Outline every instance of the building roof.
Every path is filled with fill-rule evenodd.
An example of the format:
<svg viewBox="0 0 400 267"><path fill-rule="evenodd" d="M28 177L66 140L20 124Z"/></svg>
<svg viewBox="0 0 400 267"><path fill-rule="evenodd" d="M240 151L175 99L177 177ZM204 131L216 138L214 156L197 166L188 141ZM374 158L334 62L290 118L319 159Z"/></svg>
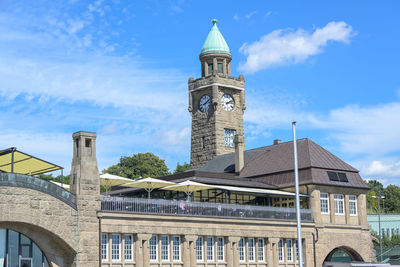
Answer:
<svg viewBox="0 0 400 267"><path fill-rule="evenodd" d="M38 158L18 150L14 147L13 147L0 151L0 171L5 172L11 173L15 173L29 175L35 175L53 171L63 169L63 168L57 165Z"/></svg>
<svg viewBox="0 0 400 267"><path fill-rule="evenodd" d="M299 176L300 184L322 184L340 186L346 186L362 188L368 188L358 174L358 170L337 157L312 141L306 138L297 141ZM254 181L263 182L281 187L286 187L293 186L294 176L294 171L293 141L273 145L244 151L244 158L245 164L238 177L245 178L253 178ZM235 153L218 156L200 168L201 171L224 173L235 172ZM336 171L345 173L349 182L335 181L330 180L327 171Z"/></svg>
<svg viewBox="0 0 400 267"><path fill-rule="evenodd" d="M230 50L224 38L220 32L217 26L217 21L218 20L214 19L212 21L213 25L211 29L201 50L201 51L200 55L204 55L213 53L222 54L226 54L231 55Z"/></svg>

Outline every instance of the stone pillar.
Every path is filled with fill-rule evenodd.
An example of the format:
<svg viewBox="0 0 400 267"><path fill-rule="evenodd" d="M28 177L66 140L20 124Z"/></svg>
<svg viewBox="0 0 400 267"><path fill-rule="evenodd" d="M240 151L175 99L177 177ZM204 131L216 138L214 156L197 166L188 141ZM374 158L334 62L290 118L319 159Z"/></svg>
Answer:
<svg viewBox="0 0 400 267"><path fill-rule="evenodd" d="M345 223L348 224L349 224L350 220L349 203L349 195L344 195L344 203L345 219Z"/></svg>
<svg viewBox="0 0 400 267"><path fill-rule="evenodd" d="M226 75L227 75L227 61L225 57L223 60L223 74Z"/></svg>
<svg viewBox="0 0 400 267"><path fill-rule="evenodd" d="M334 194L329 194L329 200L330 204L329 202L330 214L330 220L331 224L335 224L335 209L334 198Z"/></svg>
<svg viewBox="0 0 400 267"><path fill-rule="evenodd" d="M215 56L213 59L213 75L217 75L218 71L217 59Z"/></svg>
<svg viewBox="0 0 400 267"><path fill-rule="evenodd" d="M266 253L265 251L266 255L266 260L268 267L273 266L273 259L272 244L270 239L268 238L266 242L267 242L266 245Z"/></svg>
<svg viewBox="0 0 400 267"><path fill-rule="evenodd" d="M212 99L213 107L215 111L217 110L219 99L218 89L218 85L212 85Z"/></svg>
<svg viewBox="0 0 400 267"><path fill-rule="evenodd" d="M76 194L77 214L78 214L74 231L75 246L74 248L77 252L75 260L75 266L99 266L100 255L99 254L100 241L99 226L99 220L96 213L100 210L101 205L100 198L100 182L99 173L97 165L96 152L96 133L86 132L81 131L73 134L73 156L71 168L71 193Z"/></svg>
<svg viewBox="0 0 400 267"><path fill-rule="evenodd" d="M208 76L209 75L208 70L208 64L205 60L203 63L204 72L204 76Z"/></svg>
<svg viewBox="0 0 400 267"><path fill-rule="evenodd" d="M359 220L359 224L362 225L368 225L366 210L366 196L365 194L361 194L357 196L357 213Z"/></svg>
<svg viewBox="0 0 400 267"><path fill-rule="evenodd" d="M268 266L278 266L278 252L277 254L278 243L280 239L278 238L269 238L269 242L272 250L271 253L272 254L270 258L269 256L269 259L267 259Z"/></svg>
<svg viewBox="0 0 400 267"><path fill-rule="evenodd" d="M136 253L136 267L144 267L148 266L150 261L149 252L149 239L151 238L151 234L137 234L137 238L138 246Z"/></svg>
<svg viewBox="0 0 400 267"><path fill-rule="evenodd" d="M231 75L231 67L229 62L227 68L228 66L228 77L232 76Z"/></svg>
<svg viewBox="0 0 400 267"><path fill-rule="evenodd" d="M313 217L316 223L320 223L321 221L321 216L320 197L320 190L318 190L314 189L311 193L310 198L310 207L312 211L313 215Z"/></svg>
<svg viewBox="0 0 400 267"><path fill-rule="evenodd" d="M192 235L186 235L183 237L182 252L182 256L183 266L186 267L195 267L196 265L196 257L195 244L197 237L198 236Z"/></svg>
<svg viewBox="0 0 400 267"><path fill-rule="evenodd" d="M227 266L239 266L238 244L240 237L236 237L230 236L226 238L226 258Z"/></svg>

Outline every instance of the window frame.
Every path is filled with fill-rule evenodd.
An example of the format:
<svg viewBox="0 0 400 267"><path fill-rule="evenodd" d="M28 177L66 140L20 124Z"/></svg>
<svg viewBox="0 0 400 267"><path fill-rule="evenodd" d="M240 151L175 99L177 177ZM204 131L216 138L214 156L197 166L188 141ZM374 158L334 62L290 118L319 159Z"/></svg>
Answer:
<svg viewBox="0 0 400 267"><path fill-rule="evenodd" d="M128 261L130 262L134 260L134 242L133 235L131 234L124 234L124 261ZM130 237L131 238L130 249L130 256L131 256L128 260L127 257L127 252L128 248L127 245L127 241L126 237Z"/></svg>
<svg viewBox="0 0 400 267"><path fill-rule="evenodd" d="M204 240L202 236L199 236L196 240L196 261L199 262L204 262ZM201 256L201 259L199 259L199 256Z"/></svg>
<svg viewBox="0 0 400 267"><path fill-rule="evenodd" d="M255 262L256 257L255 250L255 239L253 238L247 238L248 252L248 261L251 262ZM252 242L252 246L250 248L250 241Z"/></svg>
<svg viewBox="0 0 400 267"><path fill-rule="evenodd" d="M341 215L341 216L345 215L344 196L343 194L334 194L334 209L335 215ZM342 212L340 212L340 211L340 206L342 210ZM340 204L341 202L341 206Z"/></svg>
<svg viewBox="0 0 400 267"><path fill-rule="evenodd" d="M152 235L150 239L149 240L149 257L152 262L158 261L158 239L157 235ZM152 258L152 248L153 246L155 250L154 252L155 258ZM155 244L152 244L152 240L154 240Z"/></svg>
<svg viewBox="0 0 400 267"><path fill-rule="evenodd" d="M265 243L264 238L258 238L257 241L257 261L260 262L265 262ZM262 244L261 245L260 247L260 240ZM262 257L259 256L261 255Z"/></svg>
<svg viewBox="0 0 400 267"><path fill-rule="evenodd" d="M239 262L245 262L246 258L246 251L245 240L244 238L240 238L238 243L239 257Z"/></svg>
<svg viewBox="0 0 400 267"><path fill-rule="evenodd" d="M215 247L214 238L209 236L207 237L206 238L206 261L209 262L214 262L215 260L214 254L215 252ZM209 253L209 248L211 248L211 253ZM211 246L209 245L210 243L211 245ZM208 241L210 240L211 242ZM210 256L212 257L209 257Z"/></svg>
<svg viewBox="0 0 400 267"><path fill-rule="evenodd" d="M278 252L278 261L280 262L284 262L285 255L284 250L284 240L282 239L280 239L277 246Z"/></svg>
<svg viewBox="0 0 400 267"><path fill-rule="evenodd" d="M349 195L349 212L350 216L356 216L358 215L357 204L357 196L355 195ZM352 209L352 204L354 205L354 209ZM354 199L351 198L354 197ZM354 210L354 214L353 212Z"/></svg>
<svg viewBox="0 0 400 267"><path fill-rule="evenodd" d="M225 257L224 246L225 245L224 238L222 237L218 237L216 238L217 244L217 251L216 255L217 259L217 262L223 262L225 261ZM220 257L221 256L223 257Z"/></svg>
<svg viewBox="0 0 400 267"><path fill-rule="evenodd" d="M111 260L114 262L120 262L121 260L121 234L111 234ZM117 250L119 254L115 255L119 257L114 259L114 250ZM114 244L114 237L118 237L119 242L116 244ZM114 245L117 246L118 250L115 247L114 249Z"/></svg>
<svg viewBox="0 0 400 267"><path fill-rule="evenodd" d="M232 129L224 128L224 147L229 148L233 148L235 147L234 138L237 132L236 129ZM229 144L227 141L229 138Z"/></svg>
<svg viewBox="0 0 400 267"><path fill-rule="evenodd" d="M160 237L161 243L161 261L166 262L166 261L170 261L170 240L168 235L161 235L161 239ZM164 242L166 239L166 245ZM166 254L166 258L164 257Z"/></svg>
<svg viewBox="0 0 400 267"><path fill-rule="evenodd" d="M107 233L102 233L101 246L101 260L104 261L108 261L109 259L109 237ZM103 254L103 245L105 245L105 254ZM105 258L103 258L103 255L105 255ZM105 236L105 240L104 238ZM103 242L104 241L106 242Z"/></svg>
<svg viewBox="0 0 400 267"><path fill-rule="evenodd" d="M289 262L293 262L293 240L291 239L287 239L286 242L286 261ZM289 245L290 243L290 247Z"/></svg>
<svg viewBox="0 0 400 267"><path fill-rule="evenodd" d="M179 236L173 236L172 239L172 260L176 262L177 261L181 261L181 237ZM176 245L175 241L178 240L178 244ZM178 256L176 260L176 255ZM177 246L177 250L176 249ZM177 255L176 253L177 252Z"/></svg>
<svg viewBox="0 0 400 267"><path fill-rule="evenodd" d="M320 204L321 214L330 214L329 198L329 194L327 193L320 193ZM326 210L328 211L324 211L322 210L323 204L322 206L323 201L326 201ZM324 195L324 197L321 196Z"/></svg>

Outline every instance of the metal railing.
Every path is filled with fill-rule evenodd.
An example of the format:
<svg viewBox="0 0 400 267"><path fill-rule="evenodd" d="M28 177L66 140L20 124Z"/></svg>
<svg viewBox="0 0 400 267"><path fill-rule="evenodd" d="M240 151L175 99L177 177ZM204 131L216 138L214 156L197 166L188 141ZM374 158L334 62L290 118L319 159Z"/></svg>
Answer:
<svg viewBox="0 0 400 267"><path fill-rule="evenodd" d="M231 204L220 203L198 202L176 201L172 200L154 199L119 197L101 196L101 207L102 211L126 213L135 213L184 216L213 217L225 217L234 218L257 219L294 221L296 221L296 208L282 208L262 206L258 206ZM310 209L301 209L301 217L302 221L309 222L313 222L312 214Z"/></svg>
<svg viewBox="0 0 400 267"><path fill-rule="evenodd" d="M32 176L20 174L12 173L0 173L0 186L22 187L36 190L41 192L46 193L64 202L76 210L77 209L76 202L76 198L73 194L59 186L48 181Z"/></svg>

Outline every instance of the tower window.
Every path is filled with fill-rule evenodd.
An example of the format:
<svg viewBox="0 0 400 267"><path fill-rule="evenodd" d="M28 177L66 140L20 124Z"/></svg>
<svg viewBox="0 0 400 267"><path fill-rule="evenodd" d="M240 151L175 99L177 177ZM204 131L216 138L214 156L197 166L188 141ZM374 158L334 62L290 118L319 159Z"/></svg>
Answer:
<svg viewBox="0 0 400 267"><path fill-rule="evenodd" d="M206 146L206 141L204 135L202 138L202 148L204 149Z"/></svg>
<svg viewBox="0 0 400 267"><path fill-rule="evenodd" d="M234 137L236 134L236 130L230 129L224 129L224 135L225 143L225 147L229 147L233 148L234 146Z"/></svg>
<svg viewBox="0 0 400 267"><path fill-rule="evenodd" d="M213 63L208 63L208 73L209 75L213 73Z"/></svg>
<svg viewBox="0 0 400 267"><path fill-rule="evenodd" d="M218 63L218 67L217 65L218 69L218 73L223 73L223 64L222 63Z"/></svg>
<svg viewBox="0 0 400 267"><path fill-rule="evenodd" d="M85 147L91 147L91 139L85 139Z"/></svg>

